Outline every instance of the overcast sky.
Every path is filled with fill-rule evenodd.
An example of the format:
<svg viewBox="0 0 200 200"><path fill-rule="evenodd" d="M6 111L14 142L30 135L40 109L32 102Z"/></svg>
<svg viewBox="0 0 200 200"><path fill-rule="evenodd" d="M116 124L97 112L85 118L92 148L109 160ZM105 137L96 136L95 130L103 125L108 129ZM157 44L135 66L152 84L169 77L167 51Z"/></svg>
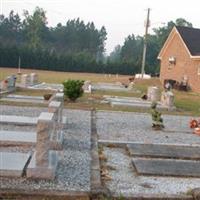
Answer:
<svg viewBox="0 0 200 200"><path fill-rule="evenodd" d="M125 37L133 33L136 35L143 35L144 31L144 21L146 17L148 7L151 8L150 19L151 23L150 32L154 27L163 26L164 23L181 17L192 23L195 28L200 28L200 22L199 18L200 4L200 0L187 0L183 1L179 0L164 0L166 1L158 0L0 0L0 5L1 7L0 12L7 16L11 9L13 10L22 16L24 10L28 10L31 14L37 5L45 10L48 20L48 26L56 26L60 21L63 25L69 19L73 19L79 17L87 23L89 21L93 21L98 29L105 25L108 35L106 45L107 53L111 52L117 44L123 44Z"/></svg>

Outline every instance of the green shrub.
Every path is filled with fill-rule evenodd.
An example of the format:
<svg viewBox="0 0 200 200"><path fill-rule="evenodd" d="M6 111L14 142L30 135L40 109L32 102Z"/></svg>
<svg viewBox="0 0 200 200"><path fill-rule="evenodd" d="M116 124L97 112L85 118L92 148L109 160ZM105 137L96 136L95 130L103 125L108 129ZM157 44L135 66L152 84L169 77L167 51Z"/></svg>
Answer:
<svg viewBox="0 0 200 200"><path fill-rule="evenodd" d="M65 96L67 96L71 101L75 101L75 100L83 95L83 91L82 87L84 83L84 81L80 80L69 80L71 79L67 80L63 82L64 88L64 92Z"/></svg>

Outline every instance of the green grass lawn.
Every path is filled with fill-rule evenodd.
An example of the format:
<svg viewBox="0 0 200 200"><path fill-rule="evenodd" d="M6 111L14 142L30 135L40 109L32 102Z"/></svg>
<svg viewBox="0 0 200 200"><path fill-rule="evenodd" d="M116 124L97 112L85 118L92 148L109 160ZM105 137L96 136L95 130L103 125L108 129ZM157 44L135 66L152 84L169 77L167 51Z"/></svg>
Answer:
<svg viewBox="0 0 200 200"><path fill-rule="evenodd" d="M96 91L91 94L85 94L74 103L69 102L65 101L65 106L69 108L90 109L94 107L97 109L102 110L128 111L149 112L145 110L137 108L123 107L112 107L106 104L100 104L99 102L103 99L103 95L119 96L136 97L140 97L142 93L146 93L149 86L158 86L162 92L162 87L160 82L158 78L153 78L149 80L143 80L139 79L135 80L135 88L141 91L141 93L126 92L106 91ZM39 74L39 79L41 82L54 83L61 83L65 80L70 78L72 79L76 79L89 80L93 82L113 82L113 83L117 82L128 83L128 79L130 76L118 76L113 75L109 77L102 74L78 73L59 72L36 70L22 70L22 72L27 73L35 72ZM162 113L174 114L187 115L191 115L200 116L200 94L191 92L183 92L174 90L175 100L175 105L177 108L177 112L164 112ZM33 90L21 89L14 92L17 94L25 95L42 96L46 93L51 93L51 91L37 90ZM5 68L0 68L0 79L2 79L6 76L17 72L17 69ZM24 105L26 104L15 103L18 105ZM7 102L0 102L2 105Z"/></svg>
<svg viewBox="0 0 200 200"><path fill-rule="evenodd" d="M25 74L36 73L39 75L39 80L40 82L55 83L61 83L66 80L68 79L72 79L89 80L93 82L127 82L130 76L121 75L115 76L117 75L113 75L109 76L104 74L86 73L64 72L51 71L39 70L21 69L21 72ZM19 82L20 79L20 75L17 75L17 71L19 71L15 68L1 68L0 66L0 80L2 80L7 76L11 75L12 74L16 74Z"/></svg>

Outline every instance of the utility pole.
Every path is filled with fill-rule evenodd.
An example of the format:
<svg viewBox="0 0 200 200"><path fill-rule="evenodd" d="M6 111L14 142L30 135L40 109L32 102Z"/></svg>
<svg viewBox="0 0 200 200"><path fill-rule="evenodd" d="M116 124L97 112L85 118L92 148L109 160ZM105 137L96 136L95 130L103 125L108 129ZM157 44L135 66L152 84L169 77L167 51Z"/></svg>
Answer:
<svg viewBox="0 0 200 200"><path fill-rule="evenodd" d="M150 17L150 8L148 8L147 13L147 19L145 25L145 30L144 41L143 52L142 63L141 74L141 78L143 78L145 71L145 67L146 55L147 43L147 39L148 29L150 26L149 15Z"/></svg>

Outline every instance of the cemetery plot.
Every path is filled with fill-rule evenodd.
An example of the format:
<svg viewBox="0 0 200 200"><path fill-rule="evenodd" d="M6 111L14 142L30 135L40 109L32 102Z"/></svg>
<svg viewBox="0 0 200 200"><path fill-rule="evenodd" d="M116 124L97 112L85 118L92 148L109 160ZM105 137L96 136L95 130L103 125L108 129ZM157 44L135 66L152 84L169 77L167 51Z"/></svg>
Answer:
<svg viewBox="0 0 200 200"><path fill-rule="evenodd" d="M64 110L63 114L68 117L67 126L63 126L63 132L62 139L63 137L62 150L56 151L52 149L51 141L54 138L52 130L53 124L51 120L56 124L55 127L59 128L60 126L58 122L60 118L56 117L56 112L52 111L59 103L52 103L51 106L55 106L51 111L47 112L38 118L38 125L36 134L38 135L36 143L33 149L34 151L29 163L25 169L21 168L20 173L17 174L19 178L14 179L10 179L2 175L0 182L0 192L8 190L22 191L32 194L32 190L41 194L46 190L46 194L52 193L52 197L54 194L58 195L74 196L82 196L87 199L90 188L90 176L91 162L90 151L91 147L90 140L90 112L86 111ZM40 108L13 107L9 106L2 106L1 113L9 113L12 109L12 112L17 114L26 112L27 115L32 115L32 113L40 113ZM23 150L23 148L8 147L8 151L14 151ZM27 173L25 177L21 178L22 171ZM0 150L7 151L4 147ZM27 147L25 151L28 151ZM9 172L10 175L13 172Z"/></svg>
<svg viewBox="0 0 200 200"><path fill-rule="evenodd" d="M59 121L59 123L65 123L67 118L63 117L62 116L63 102L64 94L62 93L56 93L52 98L48 106L49 113L50 112L55 113L56 117L56 121ZM0 123L8 124L25 125L36 125L38 120L38 117L19 116L12 115L0 115ZM27 97L28 100L32 98L31 97ZM36 99L40 99L40 97L36 97Z"/></svg>
<svg viewBox="0 0 200 200"><path fill-rule="evenodd" d="M131 97L120 97L114 96L116 97L108 96L104 96L105 100L101 103L105 103L108 102L112 105L110 106L128 106L132 107L147 108L147 109L151 107L152 102L147 100L142 100L141 98ZM166 109L167 111L168 107L163 105L162 105L159 101L158 104L158 108L161 109Z"/></svg>
<svg viewBox="0 0 200 200"><path fill-rule="evenodd" d="M49 150L53 147L56 149L57 145L61 150L62 142L62 138L64 137L60 137L61 141L55 141L53 135L56 134L63 134L59 132L54 132L59 130L55 130L55 113L46 112L42 112L44 113L41 113L38 119L37 126L37 131L36 133L32 133L28 132L26 136L26 132L22 132L4 131L0 132L0 139L2 138L1 142L5 145L14 144L26 145L31 143L35 143L35 149L36 149L33 157L30 162L31 166L29 166L29 170L27 175L33 178L41 178L52 179L54 178L58 159L58 155ZM10 161L13 165L15 164ZM18 137L17 139L15 138ZM60 144L58 143L61 142ZM12 177L12 172L11 175ZM3 173L2 176L4 175Z"/></svg>
<svg viewBox="0 0 200 200"><path fill-rule="evenodd" d="M157 102L157 108L160 109L169 110L171 111L176 109L174 105L174 96L172 92L171 91L163 92L162 91L161 100L160 98L159 89L156 87L149 87L148 90L148 92L145 98L143 97L139 98L133 97L125 97L111 96L105 95L103 100L102 103L110 103L112 107L113 106L118 106L137 107L147 109L151 108L152 101L153 102Z"/></svg>
<svg viewBox="0 0 200 200"><path fill-rule="evenodd" d="M133 164L135 167L138 174L143 175L154 175L169 176L169 175L173 176L177 176L186 177L186 176L193 177L200 177L200 161L189 160L171 159L167 159L149 158L133 158Z"/></svg>
<svg viewBox="0 0 200 200"><path fill-rule="evenodd" d="M42 112L38 118L19 116L5 115L1 115L0 119L1 119L0 123L23 125L37 125L37 132L32 132L0 131L0 142L1 146L12 145L26 145L35 144L35 151L28 168L27 176L33 178L53 179L55 177L55 173L58 161L58 154L51 150L56 149L62 150L63 137L62 126L62 120L63 98L64 98L63 94L58 94L53 98L59 101L51 101L48 108L49 112Z"/></svg>
<svg viewBox="0 0 200 200"><path fill-rule="evenodd" d="M163 116L164 120L165 129L157 131L152 129L151 124L152 121L149 115L140 113L110 112L103 111L97 113L97 130L102 152L106 161L102 167L107 167L107 174L110 178L110 180L106 180L102 179L104 184L109 188L113 195L131 197L146 196L150 199L155 199L157 195L164 198L176 198L184 199L187 192L200 186L200 137L193 134L189 127L190 117L166 115ZM172 195L177 195L176 197Z"/></svg>
<svg viewBox="0 0 200 200"><path fill-rule="evenodd" d="M163 176L155 175L151 174L151 176L142 174L138 174L136 170L133 166L133 162L132 157L129 156L124 148L103 147L103 152L107 160L106 165L110 167L108 167L108 173L111 178L112 179L108 181L104 181L104 183L109 189L112 193L113 196L120 196L132 198L141 198L141 197L149 199L192 199L192 197L187 193L189 190L191 193L194 188L198 188L200 185L200 178L196 177L192 177L178 176L180 177L172 176ZM183 169L186 170L182 162L182 166L179 165L179 170ZM165 168L169 167L167 161L165 164ZM157 169L159 165L157 165L156 168Z"/></svg>

